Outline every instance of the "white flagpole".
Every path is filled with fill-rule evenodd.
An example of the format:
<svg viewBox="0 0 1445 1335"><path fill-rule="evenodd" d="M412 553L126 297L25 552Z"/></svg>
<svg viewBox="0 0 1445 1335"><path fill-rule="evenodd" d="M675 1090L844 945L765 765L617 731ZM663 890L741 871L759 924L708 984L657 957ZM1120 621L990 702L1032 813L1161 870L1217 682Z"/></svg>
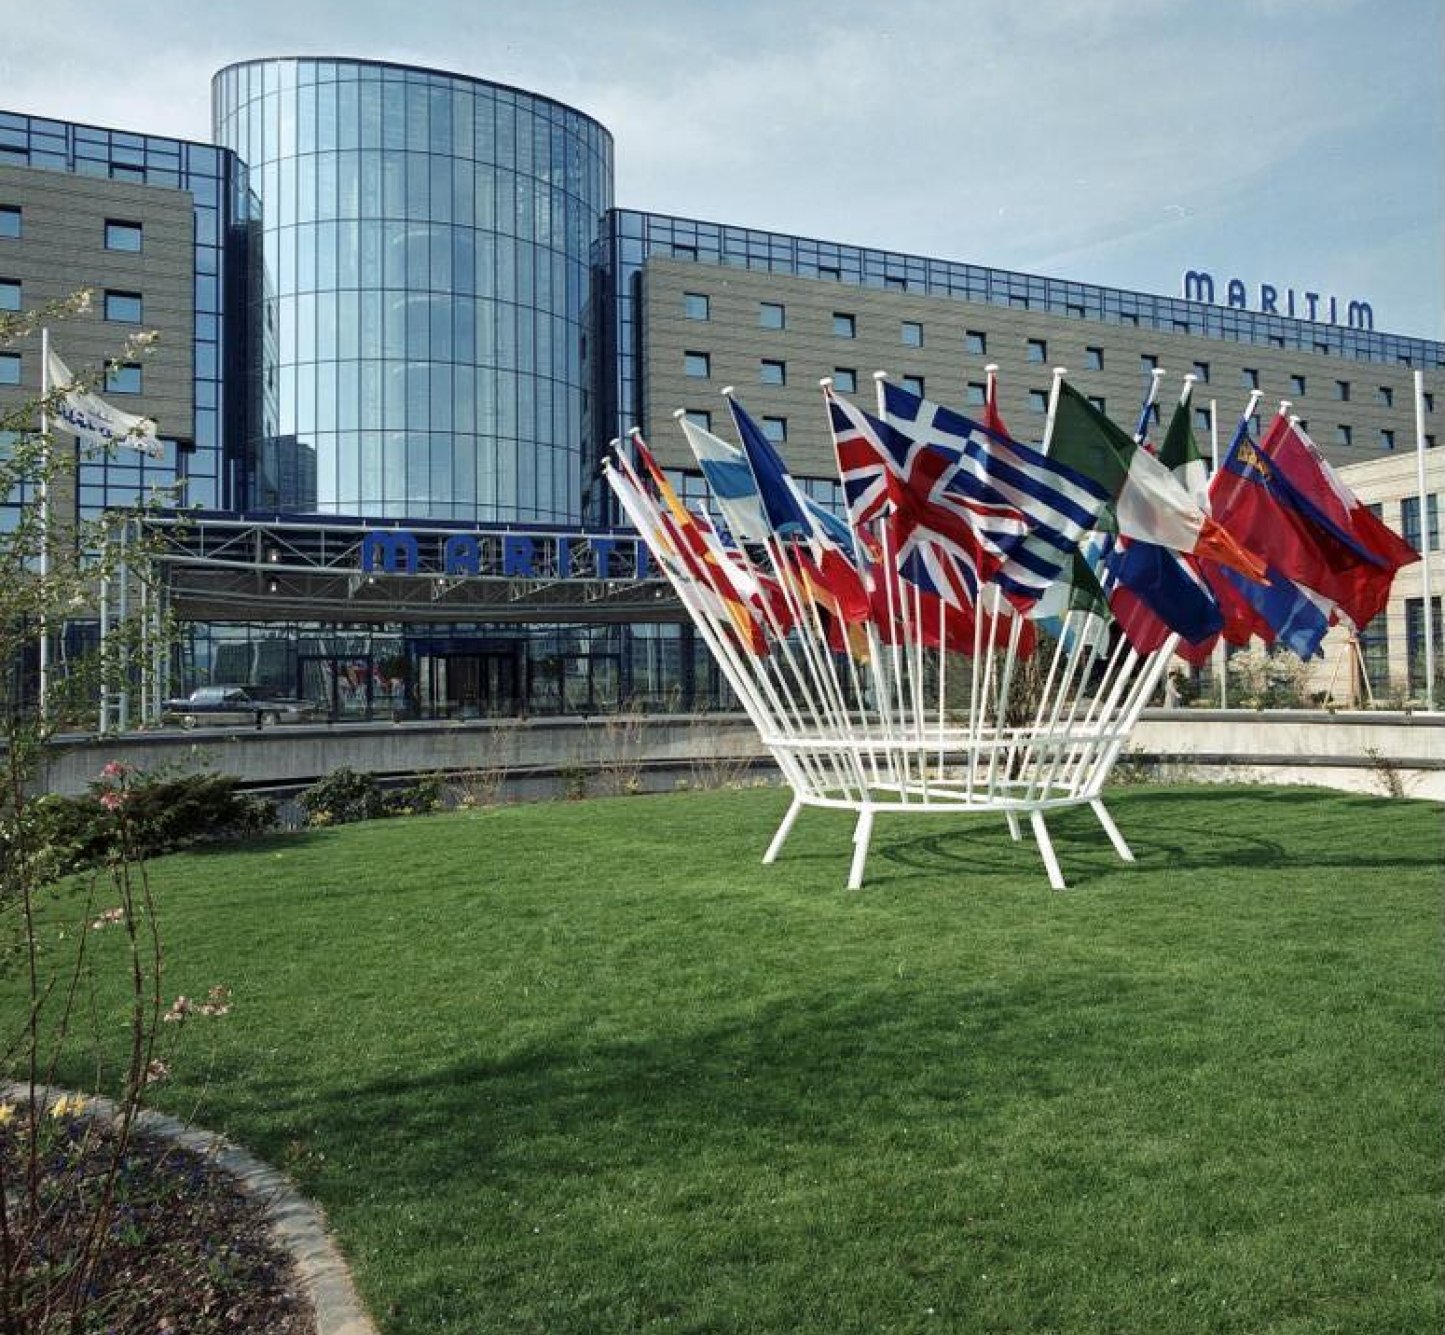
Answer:
<svg viewBox="0 0 1445 1335"><path fill-rule="evenodd" d="M48 327L41 327L42 401L40 414L41 448L41 473L38 485L39 527L40 541L39 570L41 593L39 620L38 690L38 711L42 727L48 718L50 663L49 626L47 613L48 591L46 587L50 571L50 521L49 472L51 457L49 434L48 396L50 391L49 362L50 347Z"/></svg>
<svg viewBox="0 0 1445 1335"><path fill-rule="evenodd" d="M1421 536L1420 553L1423 614L1425 689L1426 710L1433 712L1435 708L1434 620L1431 599L1430 533L1427 509L1423 372L1417 369L1413 374L1416 427L1417 481L1418 515Z"/></svg>
<svg viewBox="0 0 1445 1335"><path fill-rule="evenodd" d="M1227 670L1227 648L1222 634L1216 645L1214 656L1214 664L1218 682L1220 709L1228 709ZM1211 466L1210 472L1211 480L1218 474L1220 463L1219 446L1220 448L1217 400L1211 398L1209 405L1210 420Z"/></svg>

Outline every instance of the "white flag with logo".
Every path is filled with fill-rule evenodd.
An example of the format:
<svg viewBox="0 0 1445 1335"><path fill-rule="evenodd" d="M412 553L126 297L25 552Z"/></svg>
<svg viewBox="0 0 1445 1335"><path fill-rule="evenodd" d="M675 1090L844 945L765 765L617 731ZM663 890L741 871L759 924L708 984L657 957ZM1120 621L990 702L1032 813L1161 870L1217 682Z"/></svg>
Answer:
<svg viewBox="0 0 1445 1335"><path fill-rule="evenodd" d="M164 448L157 437L157 425L153 420L128 413L112 406L93 393L76 386L73 375L52 349L49 353L48 377L51 389L61 391L63 395L53 413L52 426L77 437L84 444L98 448L113 444L138 450L152 457L161 457Z"/></svg>

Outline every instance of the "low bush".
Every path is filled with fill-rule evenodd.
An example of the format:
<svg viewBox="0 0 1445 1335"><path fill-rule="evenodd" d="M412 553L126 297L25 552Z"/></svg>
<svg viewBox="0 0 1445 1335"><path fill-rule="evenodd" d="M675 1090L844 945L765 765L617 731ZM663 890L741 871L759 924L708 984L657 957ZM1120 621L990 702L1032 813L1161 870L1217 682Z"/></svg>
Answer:
<svg viewBox="0 0 1445 1335"><path fill-rule="evenodd" d="M253 837L277 825L277 811L272 803L240 791L237 777L205 773L180 776L155 776L132 770L124 791L130 857L149 857L206 843ZM104 863L119 855L119 828L114 816L115 789L99 783L83 796L44 795L27 805L21 818L27 839L8 842L35 850L44 863L40 871L45 880Z"/></svg>
<svg viewBox="0 0 1445 1335"><path fill-rule="evenodd" d="M386 814L403 815L427 814L441 810L446 804L446 782L442 774L426 774L418 777L411 783L385 795Z"/></svg>
<svg viewBox="0 0 1445 1335"><path fill-rule="evenodd" d="M357 772L343 765L317 781L298 795L297 801L307 815L308 823L321 826L356 822L376 818L387 814L387 802L384 794L374 775Z"/></svg>

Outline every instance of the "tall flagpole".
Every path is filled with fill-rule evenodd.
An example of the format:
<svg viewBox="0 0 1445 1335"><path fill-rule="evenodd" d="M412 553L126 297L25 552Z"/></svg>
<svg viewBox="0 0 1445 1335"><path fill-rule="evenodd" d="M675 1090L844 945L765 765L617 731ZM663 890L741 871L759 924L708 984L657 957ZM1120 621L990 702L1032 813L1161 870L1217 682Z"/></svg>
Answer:
<svg viewBox="0 0 1445 1335"><path fill-rule="evenodd" d="M1433 712L1435 708L1434 616L1431 600L1431 567L1430 554L1431 537L1427 508L1423 371L1416 369L1413 374L1416 427L1417 480L1417 496L1419 523L1421 537L1420 550L1423 613L1425 689L1426 709Z"/></svg>
<svg viewBox="0 0 1445 1335"><path fill-rule="evenodd" d="M50 517L49 474L51 455L49 432L48 396L51 389L49 371L50 349L48 327L41 327L42 397L40 416L41 447L41 472L38 484L39 526L40 544L39 567L40 590L38 680L38 711L42 726L48 718L50 659L47 586L50 569Z"/></svg>
<svg viewBox="0 0 1445 1335"><path fill-rule="evenodd" d="M1222 634L1215 648L1214 661L1215 669L1218 679L1220 709L1228 709L1227 666L1227 648ZM1219 432L1217 400L1212 398L1209 403L1211 456L1211 481L1218 472L1220 464L1219 443Z"/></svg>

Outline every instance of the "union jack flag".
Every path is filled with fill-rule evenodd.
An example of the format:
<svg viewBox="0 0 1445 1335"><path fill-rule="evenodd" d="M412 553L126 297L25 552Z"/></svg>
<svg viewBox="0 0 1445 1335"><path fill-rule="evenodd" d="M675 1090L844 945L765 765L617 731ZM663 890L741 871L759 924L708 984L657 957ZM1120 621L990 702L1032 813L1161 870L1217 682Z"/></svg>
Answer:
<svg viewBox="0 0 1445 1335"><path fill-rule="evenodd" d="M1028 533L1028 521L1016 507L998 498L983 496L960 475L958 457L907 435L836 396L828 396L836 454L854 529L883 520L883 537L899 575L960 608L974 603L980 585L995 576L1009 551Z"/></svg>

